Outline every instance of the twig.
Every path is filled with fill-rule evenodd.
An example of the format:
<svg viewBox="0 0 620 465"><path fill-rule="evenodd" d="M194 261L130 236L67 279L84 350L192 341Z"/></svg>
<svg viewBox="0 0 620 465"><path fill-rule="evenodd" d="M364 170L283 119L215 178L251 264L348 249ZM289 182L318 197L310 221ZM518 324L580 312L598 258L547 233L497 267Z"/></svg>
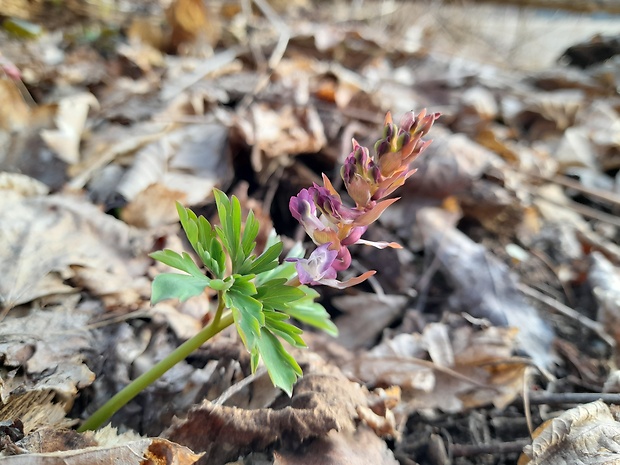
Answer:
<svg viewBox="0 0 620 465"><path fill-rule="evenodd" d="M517 286L520 291L525 294L540 301L563 315L575 320L595 333L612 348L616 346L616 342L605 330L603 325L581 314L575 310L565 305L526 285L519 283Z"/></svg>
<svg viewBox="0 0 620 465"><path fill-rule="evenodd" d="M224 51L216 54L203 62L199 65L192 72L182 75L171 84L164 86L160 94L160 98L165 102L175 97L189 87L197 83L207 75L233 62L241 52L240 48L231 47Z"/></svg>
<svg viewBox="0 0 620 465"><path fill-rule="evenodd" d="M523 406L525 414L526 421L530 435L531 437L534 431L531 412L530 390L529 387L529 383L531 375L532 367L526 367L523 378Z"/></svg>
<svg viewBox="0 0 620 465"><path fill-rule="evenodd" d="M570 209L585 217L611 224L620 228L620 218L614 215L609 214L571 200L561 202L548 196L542 195L526 188L531 194L545 201L558 206Z"/></svg>
<svg viewBox="0 0 620 465"><path fill-rule="evenodd" d="M540 391L529 391L529 402L533 405L551 405L574 404L583 404L593 402L600 400L608 404L616 404L620 405L620 393L552 393Z"/></svg>
<svg viewBox="0 0 620 465"><path fill-rule="evenodd" d="M252 93L245 96L239 104L240 108L244 109L248 108L255 97L269 82L271 75L282 59L287 48L291 35L289 27L265 0L253 0L253 2L259 8L266 18L274 27L278 31L279 35L278 40L267 63L267 69L258 81Z"/></svg>
<svg viewBox="0 0 620 465"><path fill-rule="evenodd" d="M215 405L222 405L234 395L253 382L260 377L261 377L268 373L265 367L261 367L254 373L244 378L240 381L234 384L229 387L216 399L211 402Z"/></svg>
<svg viewBox="0 0 620 465"><path fill-rule="evenodd" d="M546 180L545 181L553 182L589 195L608 202L620 205L620 195L616 194L613 192L601 189L584 186L584 185L577 181L562 175L548 176L539 175L539 174L528 173L527 175Z"/></svg>
<svg viewBox="0 0 620 465"><path fill-rule="evenodd" d="M458 444L452 444L450 447L450 452L453 457L464 457L488 454L495 454L518 453L522 452L523 447L529 445L532 441L525 439L523 440L518 440L510 442L504 442L485 444L472 445Z"/></svg>

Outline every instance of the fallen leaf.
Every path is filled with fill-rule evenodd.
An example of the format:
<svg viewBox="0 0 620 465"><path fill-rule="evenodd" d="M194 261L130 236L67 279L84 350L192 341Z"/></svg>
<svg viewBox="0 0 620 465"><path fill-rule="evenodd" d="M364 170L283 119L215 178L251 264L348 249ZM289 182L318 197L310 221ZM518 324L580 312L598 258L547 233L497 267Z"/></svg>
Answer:
<svg viewBox="0 0 620 465"><path fill-rule="evenodd" d="M130 225L145 229L148 229L167 224L171 224L178 221L178 214L176 208L176 201L186 205L186 193L181 191L172 190L161 184L152 184L142 191L122 210L121 219Z"/></svg>
<svg viewBox="0 0 620 465"><path fill-rule="evenodd" d="M277 410L271 409L244 410L239 408L222 406L206 401L190 410L186 419L177 421L162 435L173 441L205 453L200 463L221 463L247 453L252 450L262 450L279 440L295 444L309 439L326 435L331 430L352 432L355 428L356 410L357 406L366 404L366 396L360 386L347 380L336 368L325 365L316 371L308 370L295 386L290 405Z"/></svg>
<svg viewBox="0 0 620 465"><path fill-rule="evenodd" d="M618 412L616 408L611 408L601 401L597 401L587 404L578 406L563 413L558 417L546 422L535 431L532 445L524 447L524 452L519 459L519 465L548 465L581 464L585 465L604 464L612 465L620 463L620 424L618 420Z"/></svg>
<svg viewBox="0 0 620 465"><path fill-rule="evenodd" d="M225 159L226 151L227 129L219 125L190 125L170 132L143 148L137 153L132 167L127 171L117 187L117 191L127 200L134 200L138 194L154 184L159 184L167 190L182 193L190 206L206 201L214 186L226 182L232 174L230 167Z"/></svg>
<svg viewBox="0 0 620 465"><path fill-rule="evenodd" d="M590 267L588 275L588 281L592 287L592 291L598 305L597 317L597 321L603 324L607 331L614 339L619 346L620 344L620 270L608 260L599 252L593 251L590 257Z"/></svg>
<svg viewBox="0 0 620 465"><path fill-rule="evenodd" d="M3 463L10 465L80 465L104 463L120 463L128 465L158 464L165 465L190 465L196 463L200 458L202 454L195 454L189 449L159 438L148 438L113 446L99 447L90 447L82 449L57 452L24 454L8 457L3 457Z"/></svg>
<svg viewBox="0 0 620 465"><path fill-rule="evenodd" d="M553 354L550 348L553 336L551 329L540 317L535 308L528 304L517 288L517 278L502 262L453 226L447 214L441 210L428 208L421 211L417 214L418 224L424 237L427 250L431 251L440 261L442 270L453 283L456 289L450 300L454 308L460 309L478 318L488 318L493 324L518 328L519 332L517 337L520 347L530 355L534 361L542 366L550 366L553 360Z"/></svg>
<svg viewBox="0 0 620 465"><path fill-rule="evenodd" d="M403 312L404 307L407 302L407 297L398 295L380 295L360 292L354 295L338 296L333 299L334 307L346 314L334 320L339 329L338 342L347 349L355 349L363 347L371 347L383 331L393 323Z"/></svg>
<svg viewBox="0 0 620 465"><path fill-rule="evenodd" d="M7 246L0 252L0 275L4 276L0 284L0 298L5 309L56 292L66 292L72 288L53 278L63 273L70 273L70 265L96 269L100 275L116 276L117 290L132 289L140 293L142 288L148 293L149 281L143 277L144 270L150 261L145 255L150 248L148 236L105 214L82 198L59 195L43 196L31 197L13 200L6 196L0 196L0 241ZM142 250L142 258L136 259L137 250ZM97 288L90 288L96 294ZM107 294L110 289L101 290Z"/></svg>
<svg viewBox="0 0 620 465"><path fill-rule="evenodd" d="M0 326L0 357L3 374L3 381L0 385L0 418L15 418L21 420L27 433L42 426L60 426L67 424L66 411L73 403L79 389L86 387L94 381L94 375L85 364L82 351L89 350L92 344L91 336L84 328L90 316L88 313L77 310L71 306L69 301L65 305L52 307L44 310L32 309L17 317L7 316Z"/></svg>
<svg viewBox="0 0 620 465"><path fill-rule="evenodd" d="M512 359L516 331L512 329L492 327L481 330L475 330L466 324L450 331L441 323L429 326L422 334L400 334L379 344L367 353L363 354L344 364L343 369L348 375L374 386L399 386L402 390L402 400L393 410L398 419L406 419L411 412L423 409L440 409L447 412L457 412L491 403L498 408L504 408L521 392L525 365L522 361Z"/></svg>
<svg viewBox="0 0 620 465"><path fill-rule="evenodd" d="M252 162L255 171L260 173L265 169L273 172L272 162L280 158L303 153L314 153L319 152L326 142L323 125L316 109L312 106L298 108L288 105L275 109L262 102L251 106L251 115L238 121L239 127L248 144L253 147Z"/></svg>
<svg viewBox="0 0 620 465"><path fill-rule="evenodd" d="M89 107L98 108L99 104L95 96L89 93L83 93L62 99L59 103L55 120L57 129L53 130L45 130L41 131L41 136L46 143L56 154L60 159L70 165L77 164L80 160L80 142L86 123Z"/></svg>
<svg viewBox="0 0 620 465"><path fill-rule="evenodd" d="M17 173L0 172L0 191L12 191L17 193L25 197L28 197L47 194L50 190L46 185L35 179L23 174ZM9 195L5 192L4 195Z"/></svg>
<svg viewBox="0 0 620 465"><path fill-rule="evenodd" d="M381 439L368 427L359 427L353 432L345 432L331 431L326 436L307 441L298 450L279 450L275 452L273 465L342 465L346 464L367 465L395 465L399 463L394 457L393 453Z"/></svg>

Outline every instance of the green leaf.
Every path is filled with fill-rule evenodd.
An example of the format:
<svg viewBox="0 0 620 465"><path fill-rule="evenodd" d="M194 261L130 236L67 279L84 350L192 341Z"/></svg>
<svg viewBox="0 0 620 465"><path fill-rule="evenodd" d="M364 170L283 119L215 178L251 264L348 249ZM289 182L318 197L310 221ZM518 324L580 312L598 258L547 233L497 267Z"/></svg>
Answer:
<svg viewBox="0 0 620 465"><path fill-rule="evenodd" d="M241 246L243 251L244 257L249 257L253 251L256 245L255 241L259 231L260 226L258 221L255 217L253 211L250 211L245 221L243 236L241 240Z"/></svg>
<svg viewBox="0 0 620 465"><path fill-rule="evenodd" d="M267 369L269 375L274 385L284 390L290 397L292 394L292 388L298 377L302 377L303 372L295 360L285 349L280 341L269 331L265 329L261 333L260 337L256 339L257 349Z"/></svg>
<svg viewBox="0 0 620 465"><path fill-rule="evenodd" d="M150 257L163 263L169 266L186 272L196 277L204 277L204 273L202 271L195 263L191 257L184 251L181 255L171 250L167 249L162 251L157 251L149 254Z"/></svg>
<svg viewBox="0 0 620 465"><path fill-rule="evenodd" d="M269 280L258 287L255 297L257 300L261 301L264 307L271 310L282 309L288 308L293 302L306 296L305 292L297 287L286 285L287 280L283 278Z"/></svg>
<svg viewBox="0 0 620 465"><path fill-rule="evenodd" d="M281 308L284 312L297 320L322 330L335 338L338 334L338 330L336 326L331 320L329 314L322 305L313 300L319 296L319 293L307 286L303 285L297 288L305 293L305 297L295 301L285 308Z"/></svg>
<svg viewBox="0 0 620 465"><path fill-rule="evenodd" d="M291 324L283 321L289 319L288 315L279 312L267 311L265 314L265 326L270 332L283 339L293 346L300 348L308 347L300 335L304 333L301 329Z"/></svg>
<svg viewBox="0 0 620 465"><path fill-rule="evenodd" d="M256 286L252 281L255 275L240 275L236 274L232 276L235 280L233 290L240 293L244 294L248 296L254 296L257 292Z"/></svg>
<svg viewBox="0 0 620 465"><path fill-rule="evenodd" d="M246 258L243 254L241 247L241 207L238 199L234 196L230 199L220 190L214 189L214 194L221 226L216 231L228 253L231 259L233 273L237 273L241 265Z"/></svg>
<svg viewBox="0 0 620 465"><path fill-rule="evenodd" d="M177 202L176 206L183 229L192 247L198 255L205 266L217 277L222 279L224 271L225 257L223 255L222 247L217 238L217 236L213 227L203 216L197 217L195 213L189 208L184 208L181 204Z"/></svg>
<svg viewBox="0 0 620 465"><path fill-rule="evenodd" d="M163 273L156 276L152 285L152 292L151 301L153 305L163 300L174 298L184 301L194 296L200 295L210 283L210 279L204 275L198 276L192 276L183 274L169 273Z"/></svg>
<svg viewBox="0 0 620 465"><path fill-rule="evenodd" d="M201 216L197 218L198 230L198 242L200 243L209 250L211 247L211 242L215 240L215 232L213 227L205 217Z"/></svg>
<svg viewBox="0 0 620 465"><path fill-rule="evenodd" d="M272 270L256 273L257 275L255 282L259 286L270 280L282 278L288 281L296 276L296 269L294 263L284 261ZM289 252L285 258L300 258L304 256L304 250L300 243L297 243ZM269 239L267 244L269 247L279 241L279 237L276 235L270 235L270 239L273 237L275 239L271 245Z"/></svg>
<svg viewBox="0 0 620 465"><path fill-rule="evenodd" d="M204 249L203 244L197 243L196 247L196 251L205 267L209 269L217 278L222 278L222 274L221 269L218 262L213 258L210 252ZM213 244L219 244L219 241L213 241Z"/></svg>
<svg viewBox="0 0 620 465"><path fill-rule="evenodd" d="M239 270L239 274L246 274L250 273L257 274L265 272L275 268L279 265L277 260L282 250L283 246L282 242L278 242L267 249L257 258L249 259L243 264Z"/></svg>
<svg viewBox="0 0 620 465"><path fill-rule="evenodd" d="M217 291L225 291L229 289L233 286L235 281L234 277L229 277L223 280L221 279L211 279L210 282L209 287Z"/></svg>
<svg viewBox="0 0 620 465"><path fill-rule="evenodd" d="M198 242L198 230L197 219L195 213L189 209L187 209L178 202L176 202L176 207L182 227L191 245L195 249Z"/></svg>
<svg viewBox="0 0 620 465"><path fill-rule="evenodd" d="M257 300L252 297L234 290L234 286L224 293L224 300L227 307L231 309L237 329L247 349L252 351L256 343L257 338L260 336L261 328L265 323L264 315L262 311L262 304Z"/></svg>

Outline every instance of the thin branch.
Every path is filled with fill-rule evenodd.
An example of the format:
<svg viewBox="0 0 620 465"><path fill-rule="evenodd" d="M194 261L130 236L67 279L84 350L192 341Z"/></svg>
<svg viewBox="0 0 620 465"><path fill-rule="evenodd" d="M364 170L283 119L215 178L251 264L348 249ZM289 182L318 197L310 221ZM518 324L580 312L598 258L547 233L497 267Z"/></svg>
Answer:
<svg viewBox="0 0 620 465"><path fill-rule="evenodd" d="M530 440L525 439L509 442L503 442L484 444L471 445L457 444L450 445L450 452L453 457L466 457L487 454L497 455L511 453L520 453L525 446L531 444Z"/></svg>
<svg viewBox="0 0 620 465"><path fill-rule="evenodd" d="M594 332L611 347L615 347L617 342L605 331L605 327L601 324L581 314L575 310L565 305L530 287L523 284L518 284L518 289L525 294L540 301L563 315L576 321Z"/></svg>
<svg viewBox="0 0 620 465"><path fill-rule="evenodd" d="M575 404L584 404L601 400L605 403L610 404L615 404L620 405L620 393L552 393L541 391L529 391L529 402L533 405L552 405Z"/></svg>

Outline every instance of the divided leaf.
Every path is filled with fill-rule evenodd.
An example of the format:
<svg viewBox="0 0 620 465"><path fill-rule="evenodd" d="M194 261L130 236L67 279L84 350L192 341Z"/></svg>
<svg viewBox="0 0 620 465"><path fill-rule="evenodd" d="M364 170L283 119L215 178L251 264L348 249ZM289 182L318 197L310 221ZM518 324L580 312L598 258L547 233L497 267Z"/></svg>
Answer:
<svg viewBox="0 0 620 465"><path fill-rule="evenodd" d="M256 352L260 353L260 356L263 360L269 375L274 385L282 389L290 396L292 395L292 388L298 377L302 376L302 371L295 359L287 352L277 337L268 330L264 329L256 341L257 347L252 352L252 369L256 370L257 359Z"/></svg>
<svg viewBox="0 0 620 465"><path fill-rule="evenodd" d="M184 251L181 255L171 250L167 249L162 251L157 251L149 254L150 257L163 263L171 267L178 269L196 277L204 277L204 274L201 269L197 266L191 257Z"/></svg>
<svg viewBox="0 0 620 465"><path fill-rule="evenodd" d="M279 265L278 258L282 252L283 244L279 241L268 248L257 258L251 257L243 263L239 271L240 274L259 274L274 269Z"/></svg>
<svg viewBox="0 0 620 465"><path fill-rule="evenodd" d="M225 257L221 245L217 239L215 231L211 224L202 216L198 217L190 208L184 208L178 201L176 206L183 229L192 247L198 255L203 263L213 274L219 278L223 277L225 265Z"/></svg>
<svg viewBox="0 0 620 465"><path fill-rule="evenodd" d="M153 305L163 300L168 299L176 298L182 301L201 294L204 290L212 282L209 278L203 275L199 276L195 276L171 273L163 273L156 276L152 285L152 292L151 301Z"/></svg>
<svg viewBox="0 0 620 465"><path fill-rule="evenodd" d="M248 350L252 351L255 345L256 340L260 337L261 329L265 323L262 304L257 300L251 296L239 291L233 287L223 294L225 305L231 309L237 329L244 343Z"/></svg>
<svg viewBox="0 0 620 465"><path fill-rule="evenodd" d="M272 233L262 254L257 257L253 254L260 225L251 210L243 225L240 201L234 195L229 199L223 191L213 190L221 225L214 227L203 217L177 203L177 209L182 226L192 247L206 267L217 279L210 279L188 254L166 250L152 253L151 257L188 274L164 273L156 277L153 283L152 302L156 303L164 299L177 298L182 301L202 293L206 287L216 290L232 313L235 325L251 356L252 371L256 370L258 363L262 359L274 384L291 395L293 385L302 374L300 367L283 345L283 340L294 347L307 347L301 336L304 331L287 321L292 317L336 336L337 330L324 307L314 301L320 294L307 286L296 286L286 285L297 275L294 263L278 261L284 246L278 236ZM299 243L289 252L288 257L303 257L304 251ZM230 275L226 276L227 258L232 269Z"/></svg>
<svg viewBox="0 0 620 465"><path fill-rule="evenodd" d="M287 280L284 278L279 278L268 281L257 288L257 293L255 297L260 300L265 308L271 310L282 310L289 307L293 302L302 298L306 295L303 290L292 286L286 285Z"/></svg>
<svg viewBox="0 0 620 465"><path fill-rule="evenodd" d="M220 227L216 227L216 231L229 255L231 259L233 273L237 273L245 258L241 242L241 229L242 221L241 214L241 208L239 200L233 195L230 200L223 191L214 189L214 196L216 201L218 213L221 225Z"/></svg>
<svg viewBox="0 0 620 465"><path fill-rule="evenodd" d="M335 337L338 336L338 330L336 326L331 320L329 314L323 306L314 300L319 296L318 292L307 286L303 285L296 288L306 295L302 298L291 302L283 311L292 317L299 321L307 324L324 331L328 334Z"/></svg>

